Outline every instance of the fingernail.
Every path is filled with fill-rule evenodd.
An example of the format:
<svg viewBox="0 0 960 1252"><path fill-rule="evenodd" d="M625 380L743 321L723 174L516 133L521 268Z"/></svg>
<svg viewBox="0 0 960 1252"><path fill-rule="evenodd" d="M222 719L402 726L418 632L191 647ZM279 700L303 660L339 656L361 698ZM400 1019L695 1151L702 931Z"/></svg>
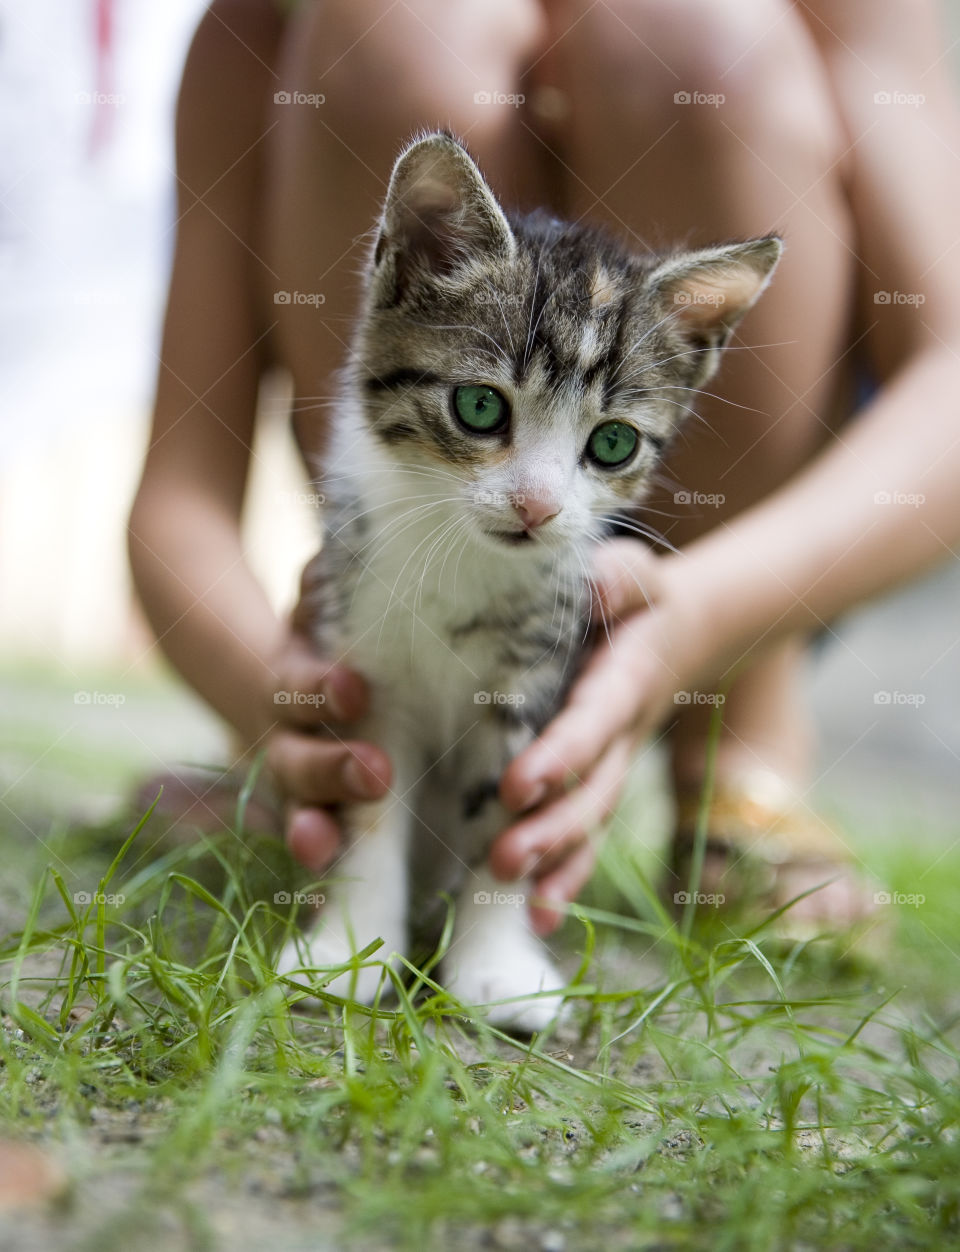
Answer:
<svg viewBox="0 0 960 1252"><path fill-rule="evenodd" d="M347 720L347 712L343 703L341 693L337 691L336 687L332 679L328 678L325 684L324 701L325 707L336 720Z"/></svg>
<svg viewBox="0 0 960 1252"><path fill-rule="evenodd" d="M538 780L522 793L522 806L524 810L535 808L542 803L546 796L548 791L548 786L546 782L542 780Z"/></svg>
<svg viewBox="0 0 960 1252"><path fill-rule="evenodd" d="M535 853L530 853L522 862L518 874L518 878L527 878L531 877L540 859L539 854Z"/></svg>
<svg viewBox="0 0 960 1252"><path fill-rule="evenodd" d="M344 765L342 777L347 789L357 798L370 799L378 797L382 789L375 779L371 778L367 771L356 757L350 756Z"/></svg>

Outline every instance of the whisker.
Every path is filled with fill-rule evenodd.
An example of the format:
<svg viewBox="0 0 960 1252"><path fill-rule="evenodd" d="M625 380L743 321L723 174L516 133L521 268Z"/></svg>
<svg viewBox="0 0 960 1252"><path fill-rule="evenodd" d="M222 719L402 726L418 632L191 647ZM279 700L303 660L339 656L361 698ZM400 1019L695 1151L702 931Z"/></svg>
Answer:
<svg viewBox="0 0 960 1252"><path fill-rule="evenodd" d="M674 554L678 554L679 550L672 544L659 532L652 527L645 524L637 519L631 519L610 515L599 515L599 519L616 525L632 532L643 538L653 540L657 545L665 547Z"/></svg>

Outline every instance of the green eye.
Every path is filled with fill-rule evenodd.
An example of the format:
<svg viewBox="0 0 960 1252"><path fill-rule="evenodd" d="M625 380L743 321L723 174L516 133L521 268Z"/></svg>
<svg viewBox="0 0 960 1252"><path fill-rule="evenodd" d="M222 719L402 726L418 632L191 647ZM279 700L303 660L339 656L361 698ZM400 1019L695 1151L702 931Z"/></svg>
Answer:
<svg viewBox="0 0 960 1252"><path fill-rule="evenodd" d="M589 456L598 464L605 467L619 466L628 461L635 451L639 440L637 432L633 427L619 421L611 421L600 425L593 431L588 441L587 450Z"/></svg>
<svg viewBox="0 0 960 1252"><path fill-rule="evenodd" d="M453 411L458 420L469 430L481 433L491 433L500 429L505 423L509 415L509 407L506 398L493 388L483 385L456 386L452 394Z"/></svg>

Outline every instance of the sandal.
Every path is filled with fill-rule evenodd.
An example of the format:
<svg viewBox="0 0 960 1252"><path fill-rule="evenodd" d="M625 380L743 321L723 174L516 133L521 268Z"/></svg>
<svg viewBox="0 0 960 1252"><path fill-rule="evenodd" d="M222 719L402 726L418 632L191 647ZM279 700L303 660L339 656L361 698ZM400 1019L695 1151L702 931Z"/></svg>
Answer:
<svg viewBox="0 0 960 1252"><path fill-rule="evenodd" d="M697 903L728 910L732 905L752 913L772 913L789 905L776 919L771 932L782 938L808 940L828 932L847 931L868 921L875 925L880 902L880 885L857 868L854 855L838 831L809 809L786 780L771 771L755 770L715 783L707 817L706 844ZM688 903L691 867L702 798L701 786L689 786L679 790L668 878L668 894L680 909Z"/></svg>

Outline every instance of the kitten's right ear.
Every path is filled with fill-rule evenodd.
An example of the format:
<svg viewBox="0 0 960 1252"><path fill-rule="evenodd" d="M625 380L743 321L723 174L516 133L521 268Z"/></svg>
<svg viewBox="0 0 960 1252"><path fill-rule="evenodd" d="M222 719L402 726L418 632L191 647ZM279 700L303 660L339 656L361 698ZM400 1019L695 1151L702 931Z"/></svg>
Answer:
<svg viewBox="0 0 960 1252"><path fill-rule="evenodd" d="M498 254L509 258L516 246L508 221L479 170L462 145L449 135L436 132L411 144L399 158L393 170L382 216L374 257L379 281L391 281L398 296L417 270L436 275L448 275L477 255Z"/></svg>
<svg viewBox="0 0 960 1252"><path fill-rule="evenodd" d="M667 258L653 271L648 280L658 302L663 320L690 345L689 362L692 371L692 385L701 386L717 368L720 351L725 347L737 325L757 300L769 283L783 251L782 241L774 235L740 243L675 254Z"/></svg>

